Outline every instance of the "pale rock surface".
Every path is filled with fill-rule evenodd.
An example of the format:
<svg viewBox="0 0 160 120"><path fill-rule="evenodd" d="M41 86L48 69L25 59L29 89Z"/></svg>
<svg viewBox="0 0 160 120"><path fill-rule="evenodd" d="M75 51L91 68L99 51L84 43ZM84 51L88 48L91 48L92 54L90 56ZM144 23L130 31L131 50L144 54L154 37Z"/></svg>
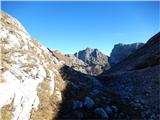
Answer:
<svg viewBox="0 0 160 120"><path fill-rule="evenodd" d="M87 65L85 69L87 74L94 75L95 75L95 76L100 74L102 73L104 69L109 69L110 67L110 65L108 61L108 56L104 54L100 51L97 49L87 48L84 50L82 50L78 52L73 55L71 55L69 56L74 56L79 59L81 60Z"/></svg>
<svg viewBox="0 0 160 120"><path fill-rule="evenodd" d="M55 64L59 65L59 61L54 57L51 55L47 48L46 48L35 40L33 40L20 23L14 18L7 14L2 11L1 12L0 38L1 58L1 69L0 92L0 111L3 106L13 103L13 109L11 117L12 120L29 120L31 115L32 110L38 110L38 109L40 102L38 94L38 89L42 89L38 86L44 81L48 82L48 85L50 96L54 93L54 89L55 89L54 85L55 79L54 81L55 74L57 70L53 67L48 67ZM0 119L5 119L1 113Z"/></svg>

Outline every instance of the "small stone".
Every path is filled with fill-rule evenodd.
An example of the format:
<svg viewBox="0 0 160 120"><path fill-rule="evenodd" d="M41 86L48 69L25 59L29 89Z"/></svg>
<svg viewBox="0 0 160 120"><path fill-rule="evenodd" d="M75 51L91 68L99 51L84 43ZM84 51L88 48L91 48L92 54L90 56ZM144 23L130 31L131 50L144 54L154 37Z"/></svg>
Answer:
<svg viewBox="0 0 160 120"><path fill-rule="evenodd" d="M105 110L108 114L112 114L112 110L111 107L107 106L105 109Z"/></svg>
<svg viewBox="0 0 160 120"><path fill-rule="evenodd" d="M104 118L108 119L110 117L108 115L103 108L99 107L101 108L97 108L93 111L102 118Z"/></svg>
<svg viewBox="0 0 160 120"><path fill-rule="evenodd" d="M73 104L72 108L75 109L82 108L83 107L83 103L81 101L77 100L76 100L72 102L74 103Z"/></svg>
<svg viewBox="0 0 160 120"><path fill-rule="evenodd" d="M92 106L96 103L89 97L86 97L84 102L84 106L86 106L88 108L94 107Z"/></svg>
<svg viewBox="0 0 160 120"><path fill-rule="evenodd" d="M116 106L112 105L112 108L114 112L118 112L118 108Z"/></svg>
<svg viewBox="0 0 160 120"><path fill-rule="evenodd" d="M90 95L95 95L99 93L101 91L97 89L93 89L90 93Z"/></svg>

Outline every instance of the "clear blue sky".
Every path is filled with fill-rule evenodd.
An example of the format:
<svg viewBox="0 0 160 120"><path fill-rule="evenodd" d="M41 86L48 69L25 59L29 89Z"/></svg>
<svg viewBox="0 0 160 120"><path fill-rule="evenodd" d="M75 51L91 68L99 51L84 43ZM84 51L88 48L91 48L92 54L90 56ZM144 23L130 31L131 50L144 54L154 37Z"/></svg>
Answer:
<svg viewBox="0 0 160 120"><path fill-rule="evenodd" d="M115 43L124 43L145 42L153 35L160 31L159 24L159 2L127 2L2 2L2 10L10 14L18 19L23 25L32 37L36 39L48 47L57 49L65 53L73 53L86 48L87 47L100 49L103 52L109 55Z"/></svg>

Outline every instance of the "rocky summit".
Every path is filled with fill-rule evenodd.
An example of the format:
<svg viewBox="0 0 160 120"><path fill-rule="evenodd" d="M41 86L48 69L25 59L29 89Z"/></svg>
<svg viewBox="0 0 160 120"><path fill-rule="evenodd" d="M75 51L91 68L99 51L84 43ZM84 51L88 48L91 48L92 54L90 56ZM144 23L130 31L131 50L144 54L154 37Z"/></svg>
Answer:
<svg viewBox="0 0 160 120"><path fill-rule="evenodd" d="M0 85L0 120L50 120L83 119L103 119L116 120L123 119L127 120L134 119L142 119L146 120L151 119L159 120L159 99L158 95L160 91L159 86L160 59L159 48L160 42L159 33L153 37L144 45L115 66L110 66L107 56L102 53L97 49L92 49L88 48L73 55L65 55L57 50L53 50L46 47L37 40L33 39L17 19L2 11L1 10L0 39Z"/></svg>
<svg viewBox="0 0 160 120"><path fill-rule="evenodd" d="M97 75L103 72L104 69L109 69L110 67L110 65L108 61L108 56L104 54L97 49L86 48L85 50L82 50L74 54L74 56L81 60L85 63L87 64L87 68L86 69L87 73L93 75Z"/></svg>
<svg viewBox="0 0 160 120"><path fill-rule="evenodd" d="M113 48L111 53L110 56L109 61L111 65L114 65L120 62L126 58L131 54L133 53L144 45L144 43L139 43L125 44L120 43L113 46L115 47Z"/></svg>

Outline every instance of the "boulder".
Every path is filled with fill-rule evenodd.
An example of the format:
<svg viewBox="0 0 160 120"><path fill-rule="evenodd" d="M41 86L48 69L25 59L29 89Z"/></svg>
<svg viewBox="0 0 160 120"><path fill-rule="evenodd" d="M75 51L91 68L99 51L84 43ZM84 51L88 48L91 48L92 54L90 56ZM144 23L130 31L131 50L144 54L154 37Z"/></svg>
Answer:
<svg viewBox="0 0 160 120"><path fill-rule="evenodd" d="M84 103L84 107L85 105L88 109L89 108L93 107L95 103L90 97L86 97Z"/></svg>
<svg viewBox="0 0 160 120"><path fill-rule="evenodd" d="M106 119L110 118L109 117L105 110L101 107L97 108L93 111L97 114L97 115L104 119L105 118Z"/></svg>

